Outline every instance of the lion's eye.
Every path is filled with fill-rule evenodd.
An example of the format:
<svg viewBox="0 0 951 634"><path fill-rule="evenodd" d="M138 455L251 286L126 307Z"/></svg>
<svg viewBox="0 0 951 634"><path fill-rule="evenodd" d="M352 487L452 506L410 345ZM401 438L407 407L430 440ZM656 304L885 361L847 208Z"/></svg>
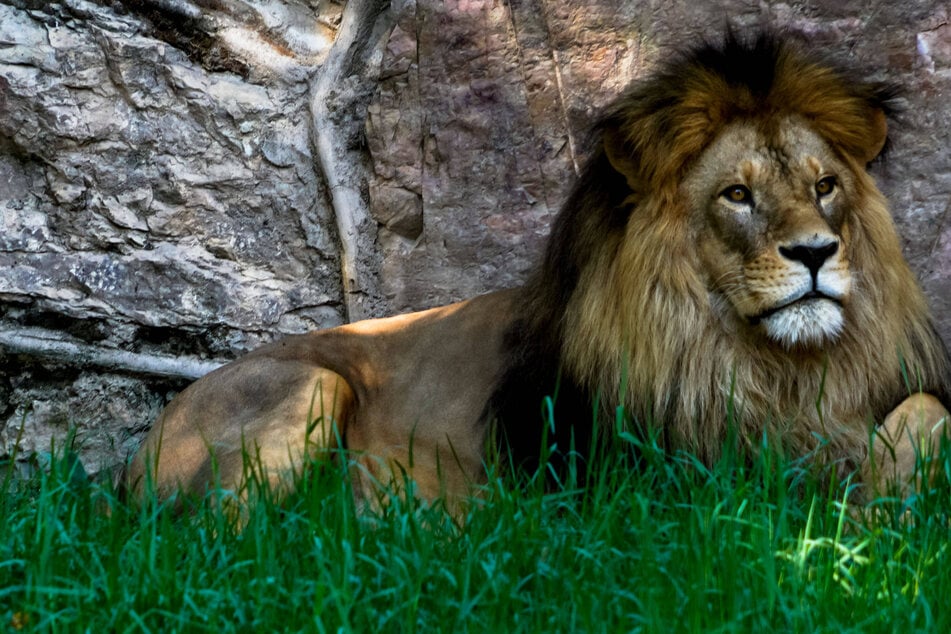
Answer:
<svg viewBox="0 0 951 634"><path fill-rule="evenodd" d="M816 193L819 197L823 197L827 196L833 192L836 186L837 182L836 178L833 176L827 176L816 182L815 189Z"/></svg>
<svg viewBox="0 0 951 634"><path fill-rule="evenodd" d="M733 203L750 204L752 203L752 193L745 185L731 185L723 190L720 194L720 197L722 197Z"/></svg>

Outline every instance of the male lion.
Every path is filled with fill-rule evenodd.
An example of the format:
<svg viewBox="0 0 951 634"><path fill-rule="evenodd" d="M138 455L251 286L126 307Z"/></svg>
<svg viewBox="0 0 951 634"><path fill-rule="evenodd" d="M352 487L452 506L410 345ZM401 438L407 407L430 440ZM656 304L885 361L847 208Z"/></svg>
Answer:
<svg viewBox="0 0 951 634"><path fill-rule="evenodd" d="M678 59L621 95L598 127L601 141L556 222L542 263L527 285L439 308L284 338L211 373L184 390L164 411L131 464L128 478L134 488L150 477L162 493L180 487L202 493L216 474L224 487L241 487L245 452L253 456L275 484L307 458L342 446L356 465L356 491L370 494L371 482L411 477L420 496L459 502L485 477L484 452L491 421L519 464L537 460L543 428L541 400L558 386L554 403L555 439L562 448L586 436L601 412L625 407L632 427L656 430L668 449L687 449L709 463L718 457L730 424L750 446L772 437L800 456L824 446L822 460L836 462L876 489L893 478L905 483L919 459L945 435L951 364L901 249L885 200L864 168L883 151L892 95L884 87L858 81L790 39L763 36L748 43L731 36L722 46L704 46Z"/></svg>

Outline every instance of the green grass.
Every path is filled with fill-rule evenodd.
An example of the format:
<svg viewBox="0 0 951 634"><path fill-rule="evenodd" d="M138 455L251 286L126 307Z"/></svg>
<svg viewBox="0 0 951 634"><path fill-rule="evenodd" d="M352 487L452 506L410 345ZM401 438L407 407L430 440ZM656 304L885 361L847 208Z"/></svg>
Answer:
<svg viewBox="0 0 951 634"><path fill-rule="evenodd" d="M265 490L242 512L243 530L229 513L212 504L199 504L184 515L152 499L139 506L120 502L111 487L83 481L71 474L68 460L57 460L28 481L4 478L0 500L0 631L117 632L165 631L468 632L951 632L951 499L946 456L939 485L905 502L879 500L868 514L842 504L844 487L811 482L808 475L769 451L749 465L721 464L707 470L687 455L668 456L647 445L636 459L623 450L604 460L585 491L566 483L547 492L535 482L516 483L510 478L490 478L483 497L461 526L440 509L393 497L381 512L358 512L339 466L315 466L301 479L299 492L279 503Z"/></svg>

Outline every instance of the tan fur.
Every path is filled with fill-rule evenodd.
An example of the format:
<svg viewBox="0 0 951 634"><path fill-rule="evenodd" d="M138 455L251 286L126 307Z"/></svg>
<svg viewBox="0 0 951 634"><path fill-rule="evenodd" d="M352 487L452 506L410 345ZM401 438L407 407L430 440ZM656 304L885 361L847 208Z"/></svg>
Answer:
<svg viewBox="0 0 951 634"><path fill-rule="evenodd" d="M864 167L885 145L884 114L872 107L860 88L848 93L840 75L817 64L792 44L781 48L774 84L767 93L754 96L697 64L679 67L671 101L658 111L637 91L620 105L605 134L607 156L633 189L628 204L634 208L620 240L593 255L567 308L563 355L568 369L590 387L616 397L643 423L661 426L673 448L689 449L709 463L718 457L732 410L739 437L754 448L766 437L780 441L795 456L822 450L821 460L844 463L846 474L864 462L871 428L904 396L922 386L947 387L948 357L932 326L926 301L902 255L886 203ZM781 302L790 276L806 267L780 255L779 247L819 237L837 241L840 248L821 270L844 279L842 334L806 344L778 345L748 318ZM717 219L731 214L716 194L732 183L745 184L762 203L742 221L725 220L742 236L743 250L728 243ZM835 212L817 202L813 186L825 173L837 176ZM931 428L937 415L931 408L921 425ZM900 363L904 362L909 380L906 386Z"/></svg>
<svg viewBox="0 0 951 634"><path fill-rule="evenodd" d="M372 499L379 484L401 483L405 473L423 498L445 495L455 504L483 480L487 419L539 394L520 390L542 364L560 367L565 379L610 411L623 404L638 425L658 427L672 449L689 449L708 462L716 461L731 423L747 446L757 448L765 438L792 453L842 465L842 473L860 472L881 492L888 478L908 479L921 438L946 435L944 406L918 390L947 391L951 371L946 353L931 323L926 301L904 259L886 203L864 167L885 145L885 112L874 88L851 81L794 45L765 39L750 47L728 42L726 53L703 51L675 63L622 96L603 124L603 143L556 223L544 262L527 286L420 313L363 322L285 339L248 355L194 383L167 407L129 468L129 482L137 491L150 478L161 492L207 490L215 472L225 488L243 487L242 451L259 457L268 479L282 486L304 460L344 446L353 460L358 493ZM880 432L894 452L867 456L877 423L886 420ZM766 58L771 81L734 75ZM798 254L822 246L825 259L811 268ZM540 420L503 420L516 434ZM739 185L752 197L739 203L726 194ZM526 403L523 411L538 412L538 400ZM823 295L801 297L807 285Z"/></svg>
<svg viewBox="0 0 951 634"><path fill-rule="evenodd" d="M853 268L862 274L846 305L846 330L835 344L821 349L788 349L771 344L735 315L715 267L736 256L701 226L692 225L695 215L675 210L690 203L689 192L679 191L672 201L642 201L643 216L632 218L618 252L604 252L582 278L576 298L568 307L568 331L578 333L566 341L565 349L569 367L609 393L628 382L627 404L643 417L666 421L681 445L712 461L723 440L728 401L732 399L744 426L741 436L756 444L766 421L789 428L781 430L797 452L809 451L817 442L813 432L842 445L843 457L860 458L868 432L867 419L874 411L883 411L902 390L898 353L902 353L911 371L936 377L943 369L940 349L916 349L911 338L928 336L927 305L902 257L885 203L869 177L853 164L849 166L858 199L849 205L858 212L841 236ZM780 262L771 241L758 256L751 271L736 273L747 286L776 284L777 280L756 280L760 268L791 266ZM668 221L658 223L650 213L651 205L658 205ZM814 402L822 395L822 418ZM712 155L711 162L722 163L725 157ZM671 393L671 385L679 385L678 393Z"/></svg>
<svg viewBox="0 0 951 634"><path fill-rule="evenodd" d="M199 495L214 485L213 472L216 467L218 482L226 489L241 489L244 484L244 453L258 458L272 485L285 486L304 460L328 454L342 441L352 459L357 495L372 502L385 486L403 484L404 473L413 482L419 496L430 499L446 494L457 502L484 479L483 458L486 427L482 412L502 369L502 336L514 312L514 292L506 291L419 313L362 322L285 339L253 352L213 372L188 387L166 408L130 465L127 478L133 490L141 491L147 480L165 496L180 487Z"/></svg>
<svg viewBox="0 0 951 634"><path fill-rule="evenodd" d="M934 461L940 451L942 442L948 442L951 416L946 408L933 396L926 394L918 394L906 399L888 415L882 425L877 428L871 442L871 451L868 462L863 466L863 480L872 484L876 495L888 495L896 491L903 496L917 486L927 485L936 474Z"/></svg>

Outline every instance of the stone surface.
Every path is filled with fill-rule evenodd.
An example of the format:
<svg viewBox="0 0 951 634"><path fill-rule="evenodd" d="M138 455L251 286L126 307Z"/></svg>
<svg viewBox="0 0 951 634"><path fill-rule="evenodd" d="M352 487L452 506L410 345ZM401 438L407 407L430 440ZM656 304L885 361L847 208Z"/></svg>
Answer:
<svg viewBox="0 0 951 634"><path fill-rule="evenodd" d="M764 25L794 29L904 88L907 107L893 135L891 159L874 169L892 203L908 254L935 306L943 335L951 338L951 285L948 255L951 250L951 191L948 186L951 156L948 149L951 85L949 8L944 2L670 2L664 3L524 0L517 2L405 2L393 8L399 15L385 50L379 94L371 105L366 134L374 169L370 206L375 218L383 218L381 288L394 309L405 311L520 282L542 243L550 221L588 149L586 131L601 106L625 84L680 47L710 35L710 24L730 24L745 29ZM422 210L423 230L419 236L387 230L385 213L411 206Z"/></svg>
<svg viewBox="0 0 951 634"><path fill-rule="evenodd" d="M9 455L23 426L23 450L41 450L76 425L79 450L90 471L119 464L166 400L202 365L227 359L266 340L355 318L422 308L522 282L588 149L586 131L600 108L627 83L675 50L725 27L790 27L904 88L906 108L892 134L890 158L874 170L894 209L906 251L936 309L941 333L951 341L951 12L946 1L826 0L783 2L748 0L644 2L629 0L222 0L82 1L0 0L0 456Z"/></svg>
<svg viewBox="0 0 951 634"><path fill-rule="evenodd" d="M280 334L336 325L345 319L334 216L311 148L310 83L330 49L342 7L336 4L222 3L214 14L185 3L141 4L65 2L0 4L0 323L2 328L41 327L77 343L144 354L179 354L223 360ZM61 360L46 374L32 371L38 358L14 347L3 361L5 402L0 403L0 453L9 453L18 426L25 423L32 448L64 430L63 419L80 426L79 441L103 465L122 457L126 431L144 429L174 385L148 377L101 375L81 358ZM177 39L168 39L168 25L177 20ZM52 380L79 371L72 381ZM100 439L114 437L114 450Z"/></svg>

